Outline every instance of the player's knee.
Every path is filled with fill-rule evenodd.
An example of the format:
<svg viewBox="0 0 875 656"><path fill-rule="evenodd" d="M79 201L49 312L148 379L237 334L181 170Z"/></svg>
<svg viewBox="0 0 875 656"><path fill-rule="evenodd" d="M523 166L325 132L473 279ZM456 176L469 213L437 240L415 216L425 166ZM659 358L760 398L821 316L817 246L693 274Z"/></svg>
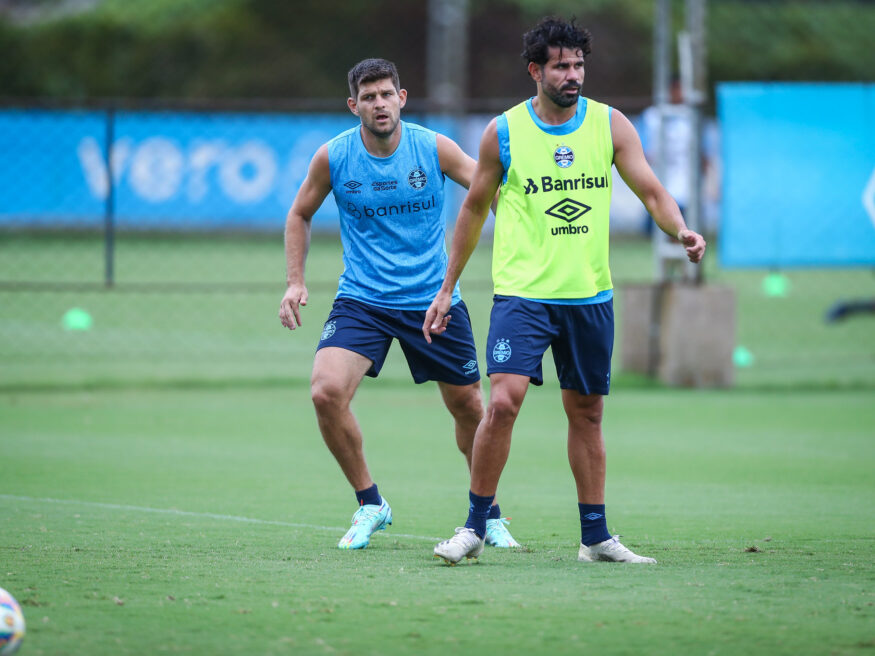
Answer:
<svg viewBox="0 0 875 656"><path fill-rule="evenodd" d="M593 425L600 426L602 422L604 406L602 397L598 395L591 395L577 400L571 407L567 406L569 420L573 423L579 423L591 426Z"/></svg>
<svg viewBox="0 0 875 656"><path fill-rule="evenodd" d="M477 394L471 393L451 405L450 411L456 421L463 424L472 424L476 427L482 419L484 412L482 398L478 392Z"/></svg>
<svg viewBox="0 0 875 656"><path fill-rule="evenodd" d="M493 394L490 400L487 410L487 420L493 423L502 424L513 423L519 414L520 404L509 395L499 394Z"/></svg>
<svg viewBox="0 0 875 656"><path fill-rule="evenodd" d="M317 411L321 413L326 412L343 405L347 402L342 388L327 382L321 381L313 381L311 384L311 399Z"/></svg>
<svg viewBox="0 0 875 656"><path fill-rule="evenodd" d="M483 416L483 398L479 385L459 386L461 387L442 385L441 391L445 405L457 423L465 427L472 425L476 428Z"/></svg>
<svg viewBox="0 0 875 656"><path fill-rule="evenodd" d="M588 408L579 413L579 420L591 425L600 426L602 422L603 414L603 409L599 407L600 408Z"/></svg>

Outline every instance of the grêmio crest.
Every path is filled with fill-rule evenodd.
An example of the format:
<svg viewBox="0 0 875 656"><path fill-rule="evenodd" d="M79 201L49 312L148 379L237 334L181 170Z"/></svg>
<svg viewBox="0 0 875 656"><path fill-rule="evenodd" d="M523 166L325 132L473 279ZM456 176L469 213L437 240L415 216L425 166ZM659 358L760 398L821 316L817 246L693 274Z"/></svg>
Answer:
<svg viewBox="0 0 875 656"><path fill-rule="evenodd" d="M553 158L558 167L564 169L569 168L574 162L574 152L569 146L559 145L554 152Z"/></svg>

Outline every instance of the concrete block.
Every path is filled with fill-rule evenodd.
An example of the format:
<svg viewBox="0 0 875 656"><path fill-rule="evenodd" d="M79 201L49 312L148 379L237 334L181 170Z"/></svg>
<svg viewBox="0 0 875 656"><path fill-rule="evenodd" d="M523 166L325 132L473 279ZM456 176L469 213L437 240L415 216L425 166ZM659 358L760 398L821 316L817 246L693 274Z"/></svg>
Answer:
<svg viewBox="0 0 875 656"><path fill-rule="evenodd" d="M730 387L734 378L732 355L735 344L735 294L730 287L672 282L664 284L625 285L617 291L622 304L621 369L652 376L669 385L688 387Z"/></svg>

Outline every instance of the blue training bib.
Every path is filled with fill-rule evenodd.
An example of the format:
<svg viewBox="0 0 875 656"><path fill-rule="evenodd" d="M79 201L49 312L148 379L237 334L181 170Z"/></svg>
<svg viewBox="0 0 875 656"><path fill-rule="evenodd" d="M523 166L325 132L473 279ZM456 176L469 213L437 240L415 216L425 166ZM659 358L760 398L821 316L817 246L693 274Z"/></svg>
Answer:
<svg viewBox="0 0 875 656"><path fill-rule="evenodd" d="M442 218L445 179L440 166L435 132L414 124L401 121L401 138L395 153L385 158L369 154L362 141L359 126L342 133L329 142L328 149L332 189L339 210L344 269L339 281L337 297L350 297L382 307L405 309L427 309L440 287L446 271L445 223ZM453 295L454 305L461 299L458 284Z"/></svg>

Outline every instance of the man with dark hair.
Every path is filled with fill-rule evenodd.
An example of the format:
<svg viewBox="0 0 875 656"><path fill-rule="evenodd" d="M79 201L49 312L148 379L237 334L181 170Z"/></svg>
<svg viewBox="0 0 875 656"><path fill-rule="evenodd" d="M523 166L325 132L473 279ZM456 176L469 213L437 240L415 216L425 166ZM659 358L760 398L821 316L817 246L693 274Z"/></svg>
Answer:
<svg viewBox="0 0 875 656"><path fill-rule="evenodd" d="M333 307L324 326L314 362L310 391L322 436L354 490L359 507L338 547L342 549L366 548L372 534L392 523L392 511L371 477L363 452L362 433L349 405L364 376L377 377L394 338L400 342L415 382L437 381L443 400L455 421L456 442L469 464L474 434L483 414L477 357L468 314L457 284L450 292L453 323L431 349L422 341L420 332L425 310L441 285L446 268L445 227L441 218L445 176L468 188L476 163L450 138L399 119L408 94L400 85L395 65L383 59L367 59L354 66L348 76L351 95L347 102L350 111L361 119L361 125L344 132L319 148L288 214L285 232L287 287L278 314L283 325L292 330L301 325L300 307L308 303L304 272L312 217L331 191L339 209L344 268ZM505 526L498 504L491 505L486 541L498 547L519 547Z"/></svg>
<svg viewBox="0 0 875 656"><path fill-rule="evenodd" d="M400 79L395 65L391 62L384 59L372 58L363 60L354 66L348 73L348 82L351 98L357 98L360 84L370 82L376 82L382 80L390 80L396 90L400 91Z"/></svg>
<svg viewBox="0 0 875 656"><path fill-rule="evenodd" d="M524 48L521 55L524 60L542 67L550 61L552 54L551 48L578 50L583 59L591 54L591 35L588 30L576 27L574 18L568 22L553 17L549 17L544 19L534 28L523 35L523 42ZM569 106L567 103L561 106Z"/></svg>
<svg viewBox="0 0 875 656"><path fill-rule="evenodd" d="M568 422L568 457L576 484L581 528L578 560L652 563L657 561L633 553L608 532L604 504L606 461L602 432L603 396L609 393L613 331L612 284L608 264L608 236L612 164L642 201L661 230L682 241L691 262L700 262L705 252L705 239L687 228L677 205L658 181L646 161L636 130L621 112L580 95L584 76L584 58L590 51L590 34L570 22L548 17L524 35L524 55L538 94L489 122L481 141L479 159L472 183L458 216L445 281L427 312L422 329L427 341L446 330L452 291L476 245L493 196L500 186L493 245L493 275L495 290L487 347L487 358L491 387L489 405L474 440L468 521L453 537L436 545L434 554L452 565L464 558L476 558L483 550L486 517L509 453L513 426L530 383L542 385L542 355L551 347Z"/></svg>

